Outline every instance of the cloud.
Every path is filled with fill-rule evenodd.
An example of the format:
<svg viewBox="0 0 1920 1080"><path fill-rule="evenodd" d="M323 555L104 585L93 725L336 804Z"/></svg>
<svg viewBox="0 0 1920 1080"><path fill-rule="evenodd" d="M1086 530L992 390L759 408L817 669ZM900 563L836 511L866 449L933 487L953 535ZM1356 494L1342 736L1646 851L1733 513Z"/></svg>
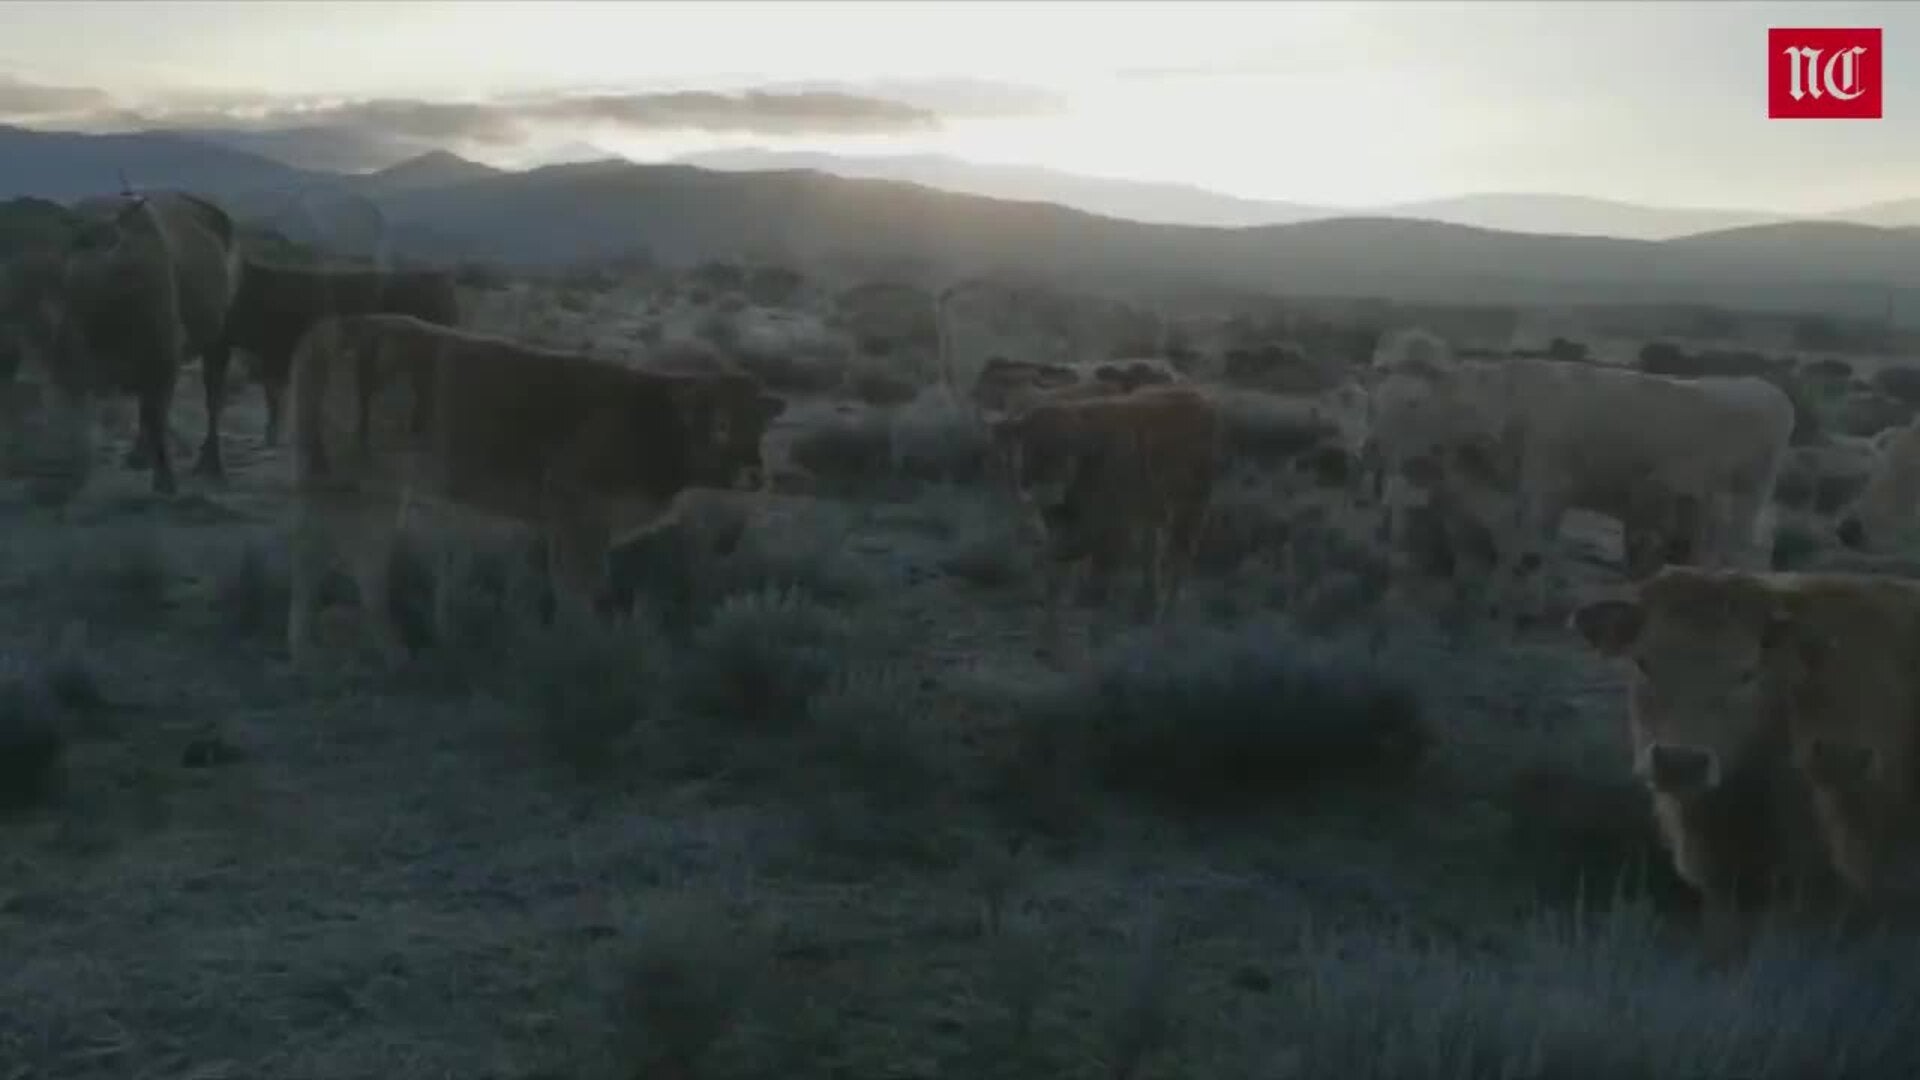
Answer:
<svg viewBox="0 0 1920 1080"><path fill-rule="evenodd" d="M937 128L941 118L933 111L896 100L828 90L781 92L751 90L736 94L697 91L568 97L518 107L529 117L577 123L602 124L640 131L673 129L769 135L813 133L846 134L885 134Z"/></svg>
<svg viewBox="0 0 1920 1080"><path fill-rule="evenodd" d="M27 119L74 115L105 109L112 105L112 98L103 91L91 88L47 85L28 82L0 72L0 119Z"/></svg>
<svg viewBox="0 0 1920 1080"><path fill-rule="evenodd" d="M1040 115L1063 111L1068 103L1064 96L1050 89L1026 84L974 78L952 77L936 78L888 79L857 82L816 81L784 83L764 89L784 91L823 91L864 96L902 103L947 118L974 117L1010 117Z"/></svg>
<svg viewBox="0 0 1920 1080"><path fill-rule="evenodd" d="M58 117L78 129L98 132L155 129L182 130L303 167L348 171L383 167L434 148L495 155L558 137L683 132L789 136L811 134L880 135L937 129L943 121L941 110L899 98L830 87L767 86L728 90L672 90L502 96L476 101L387 98L349 100L221 93L183 94L131 105L98 90L37 86L0 74L0 122L12 117L28 123ZM947 105L964 108L963 96L947 93Z"/></svg>

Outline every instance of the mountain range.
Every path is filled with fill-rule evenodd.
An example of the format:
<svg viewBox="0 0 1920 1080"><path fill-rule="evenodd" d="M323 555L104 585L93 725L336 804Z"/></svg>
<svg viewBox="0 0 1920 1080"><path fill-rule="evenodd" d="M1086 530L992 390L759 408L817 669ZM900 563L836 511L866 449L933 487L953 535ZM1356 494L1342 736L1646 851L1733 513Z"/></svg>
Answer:
<svg viewBox="0 0 1920 1080"><path fill-rule="evenodd" d="M1238 197L1191 185L1093 177L1033 166L982 164L942 155L849 156L815 152L741 148L688 154L675 159L679 163L726 171L809 169L840 176L899 180L947 191L1006 199L1051 202L1102 215L1146 222L1236 228L1358 216L1411 218L1515 232L1659 240L1724 229L1794 220L1795 216L1764 211L1650 206L1579 196L1531 193L1487 193L1363 208L1324 206ZM1818 219L1895 227L1920 226L1920 200L1902 200L1823 215Z"/></svg>
<svg viewBox="0 0 1920 1080"><path fill-rule="evenodd" d="M806 263L830 258L922 267L934 273L1017 272L1104 290L1211 289L1452 304L1681 303L1880 318L1920 326L1920 230L1904 226L1897 203L1876 212L1897 227L1849 222L1718 219L1734 226L1668 239L1550 235L1378 212L1302 218L1311 208L1236 200L1196 188L1096 180L1037 170L946 170L945 176L1000 177L998 196L942 190L933 181L841 176L826 168L731 169L604 160L508 172L437 151L361 175L306 167L177 131L97 135L0 127L0 195L68 200L120 186L188 188L220 198L243 217L326 219L326 207L377 209L391 226L386 242L401 253L436 259L478 258L525 265L553 265L643 251L672 262L751 257ZM1621 205L1543 197L1483 196L1451 202L1455 212L1517 221L1583 205L1602 218ZM1136 216L1183 198L1189 215L1215 214L1207 225L1142 221ZM1070 205L1102 198L1105 215ZM940 159L906 159L939 173ZM1690 214L1626 207L1641 214ZM1262 222L1261 212L1292 218Z"/></svg>

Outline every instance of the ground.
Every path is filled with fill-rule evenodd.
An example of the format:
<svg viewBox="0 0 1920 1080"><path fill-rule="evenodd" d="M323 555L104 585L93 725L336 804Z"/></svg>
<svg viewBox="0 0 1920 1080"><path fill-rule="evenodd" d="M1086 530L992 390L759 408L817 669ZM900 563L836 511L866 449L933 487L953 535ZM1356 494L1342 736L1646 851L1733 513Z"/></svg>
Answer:
<svg viewBox="0 0 1920 1080"><path fill-rule="evenodd" d="M62 791L0 824L0 1077L494 1077L1702 1077L1909 1076L1920 1070L1920 989L1912 940L1842 941L1805 927L1774 928L1732 969L1704 957L1626 775L1620 677L1552 627L1514 644L1395 625L1377 647L1359 623L1290 618L1278 576L1258 565L1202 580L1167 638L1120 637L1092 653L1090 674L1055 674L1034 658L1035 595L1004 498L979 482L892 485L888 498L779 499L731 556L695 554L656 577L690 583L684 607L619 627L543 626L474 583L472 631L395 676L353 663L302 677L284 663L284 453L261 449L257 391L228 413L231 486L154 500L143 476L104 466L93 488L66 507L0 502L0 638L16 714L50 717L70 738ZM175 424L197 436L199 387L188 380ZM1415 761L1390 737L1415 730L1428 741Z"/></svg>

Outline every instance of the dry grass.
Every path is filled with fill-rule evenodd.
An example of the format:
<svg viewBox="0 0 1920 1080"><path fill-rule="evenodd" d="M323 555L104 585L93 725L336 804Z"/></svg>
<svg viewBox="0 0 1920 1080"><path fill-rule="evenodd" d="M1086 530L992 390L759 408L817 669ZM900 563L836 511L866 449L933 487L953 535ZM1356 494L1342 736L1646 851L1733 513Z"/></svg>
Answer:
<svg viewBox="0 0 1920 1080"><path fill-rule="evenodd" d="M1619 682L1556 633L1504 648L1399 627L1382 650L1281 617L1241 559L1202 583L1166 639L1122 637L1077 675L1049 674L1034 661L1030 556L965 427L910 404L892 415L888 438L844 436L882 463L798 516L750 520L735 544L672 543L631 553L636 614L606 625L546 621L515 551L452 535L427 539L471 546L460 632L393 677L347 663L328 677L296 676L280 656L285 581L280 465L252 448L259 417L235 409L237 476L217 518L192 501L149 512L142 476L119 475L64 510L0 502L0 784L40 731L58 735L60 764L0 824L0 1077L818 1077L1897 1077L1920 1070L1914 941L1841 943L1811 928L1775 927L1735 970L1706 967L1623 774ZM413 567L387 601L411 611Z"/></svg>

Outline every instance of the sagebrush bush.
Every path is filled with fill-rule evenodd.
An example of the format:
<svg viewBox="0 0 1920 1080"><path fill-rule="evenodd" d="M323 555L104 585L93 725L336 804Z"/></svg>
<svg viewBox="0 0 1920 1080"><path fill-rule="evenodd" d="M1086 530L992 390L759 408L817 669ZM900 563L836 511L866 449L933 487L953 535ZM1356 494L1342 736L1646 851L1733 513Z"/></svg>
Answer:
<svg viewBox="0 0 1920 1080"><path fill-rule="evenodd" d="M929 389L891 413L890 451L893 470L899 475L917 483L973 484L989 475L992 450L990 436L978 417L952 402L944 389Z"/></svg>
<svg viewBox="0 0 1920 1080"><path fill-rule="evenodd" d="M752 732L775 733L794 730L804 721L811 698L829 686L840 671L850 632L842 617L796 590L763 590L725 598L695 635L681 671L680 695L684 705L713 722Z"/></svg>
<svg viewBox="0 0 1920 1080"><path fill-rule="evenodd" d="M49 686L44 674L12 657L0 657L0 812L21 810L43 803L57 791L66 741L59 724L56 688Z"/></svg>
<svg viewBox="0 0 1920 1080"><path fill-rule="evenodd" d="M1261 621L1228 628L1182 627L1176 639L1141 633L1097 657L1091 669L1033 703L1028 738L1056 745L1042 752L1058 757L1060 739L1081 744L1077 754L1104 787L1190 809L1231 809L1283 798L1330 784L1402 777L1422 760L1430 742L1417 696L1408 684L1386 671L1357 646L1311 641L1283 624Z"/></svg>
<svg viewBox="0 0 1920 1080"><path fill-rule="evenodd" d="M673 896L656 899L642 910L609 1017L619 1077L693 1077L744 1019L773 962L757 927L743 926L706 898Z"/></svg>
<svg viewBox="0 0 1920 1080"><path fill-rule="evenodd" d="M794 437L790 452L793 463L808 471L826 493L845 496L871 495L886 490L893 475L892 449L893 437L888 417L879 411L864 411L851 416L837 417Z"/></svg>
<svg viewBox="0 0 1920 1080"><path fill-rule="evenodd" d="M899 809L919 805L938 789L942 779L942 762L936 737L919 720L925 705L913 691L911 678L895 671L865 670L846 675L808 702L806 726L816 752L808 756L828 769L837 788L861 792L882 809Z"/></svg>
<svg viewBox="0 0 1920 1080"><path fill-rule="evenodd" d="M630 537L608 554L616 605L642 604L672 640L684 643L726 596L767 590L794 591L831 606L855 602L871 594L872 582L864 567L844 549L845 530L828 521L812 523L818 527L788 529L776 536L746 529L744 519L731 520L728 514L683 516L668 527Z"/></svg>
<svg viewBox="0 0 1920 1080"><path fill-rule="evenodd" d="M1789 523L1777 527L1774 534L1772 568L1776 570L1789 571L1802 568L1823 551L1826 545L1812 529L1801 523Z"/></svg>
<svg viewBox="0 0 1920 1080"><path fill-rule="evenodd" d="M601 771L616 759L622 740L639 724L652 720L663 706L671 662L670 644L642 612L605 620L560 609L550 623L521 619L512 636L512 664L503 670L503 695L525 713L541 743L554 757L583 775Z"/></svg>
<svg viewBox="0 0 1920 1080"><path fill-rule="evenodd" d="M165 605L173 574L173 564L156 528L143 522L105 535L94 535L66 553L54 572L66 594L83 614L121 617L154 615Z"/></svg>
<svg viewBox="0 0 1920 1080"><path fill-rule="evenodd" d="M1920 984L1911 940L1846 947L1816 935L1808 938L1765 937L1737 972L1714 971L1676 949L1656 913L1642 906L1621 905L1596 918L1542 919L1492 957L1483 948L1414 941L1409 934L1337 933L1306 936L1277 1006L1292 1053L1292 1075L1437 1080L1465 1077L1780 1080L1804 1076L1897 1077L1920 1071L1920 1047L1906 1034L1920 1029Z"/></svg>

